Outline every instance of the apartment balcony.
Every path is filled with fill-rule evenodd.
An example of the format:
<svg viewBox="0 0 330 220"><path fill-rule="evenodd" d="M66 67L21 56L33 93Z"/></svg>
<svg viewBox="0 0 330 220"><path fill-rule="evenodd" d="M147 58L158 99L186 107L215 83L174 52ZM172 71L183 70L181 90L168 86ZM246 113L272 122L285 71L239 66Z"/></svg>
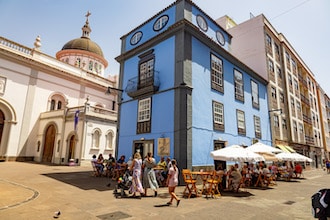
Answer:
<svg viewBox="0 0 330 220"><path fill-rule="evenodd" d="M304 79L303 78L301 75L298 75L299 82L306 88L308 88L308 84L306 80Z"/></svg>
<svg viewBox="0 0 330 220"><path fill-rule="evenodd" d="M301 95L301 101L305 104L309 106L310 106L310 103L308 98L306 98L301 92L300 97Z"/></svg>
<svg viewBox="0 0 330 220"><path fill-rule="evenodd" d="M314 145L315 143L314 142L314 138L310 136L305 135L305 140L306 144Z"/></svg>
<svg viewBox="0 0 330 220"><path fill-rule="evenodd" d="M141 95L152 94L158 91L159 89L160 83L159 76L159 72L155 71L151 73L149 77L142 79L138 77L136 77L129 79L126 87L125 91L130 97L135 98L141 96Z"/></svg>
<svg viewBox="0 0 330 220"><path fill-rule="evenodd" d="M304 114L303 115L303 121L308 124L312 125L312 121L311 118Z"/></svg>
<svg viewBox="0 0 330 220"><path fill-rule="evenodd" d="M49 111L41 113L39 119L42 120L53 119L51 120L59 119L63 119L65 118L66 120L74 118L76 114L81 115L87 118L94 118L98 120L111 121L117 121L117 112L112 110L106 109L101 107L91 106L87 104L84 106L79 106L70 108L51 111Z"/></svg>

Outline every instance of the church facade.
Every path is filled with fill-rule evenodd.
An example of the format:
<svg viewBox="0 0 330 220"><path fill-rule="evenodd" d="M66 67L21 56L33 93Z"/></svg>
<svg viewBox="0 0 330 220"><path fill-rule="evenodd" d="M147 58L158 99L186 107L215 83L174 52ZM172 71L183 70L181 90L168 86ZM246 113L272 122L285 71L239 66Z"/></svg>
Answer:
<svg viewBox="0 0 330 220"><path fill-rule="evenodd" d="M90 12L86 16L86 22L83 27L81 37L67 42L54 58L41 52L41 37L37 37L34 48L30 48L0 36L0 143L0 160L5 161L32 161L59 164L74 164L79 165L83 161L89 161L93 155L115 153L117 112L117 90L111 90L110 94L105 94L110 88L117 88L117 76L105 78L104 72L108 64L100 47L89 38L91 30L88 19Z"/></svg>

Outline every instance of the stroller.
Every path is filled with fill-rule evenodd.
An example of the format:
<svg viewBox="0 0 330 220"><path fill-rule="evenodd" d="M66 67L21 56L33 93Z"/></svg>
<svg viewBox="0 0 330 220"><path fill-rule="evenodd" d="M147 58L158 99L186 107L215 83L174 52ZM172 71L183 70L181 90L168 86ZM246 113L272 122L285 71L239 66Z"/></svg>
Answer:
<svg viewBox="0 0 330 220"><path fill-rule="evenodd" d="M119 198L123 198L128 197L128 194L125 193L125 190L129 190L132 184L132 177L131 173L127 168L122 175L117 179L117 185L115 187L114 192L113 192L116 198L121 197Z"/></svg>
<svg viewBox="0 0 330 220"><path fill-rule="evenodd" d="M322 189L312 195L311 199L312 209L312 213L314 218L318 218L319 220L323 220L330 219L326 217L330 217L330 189Z"/></svg>

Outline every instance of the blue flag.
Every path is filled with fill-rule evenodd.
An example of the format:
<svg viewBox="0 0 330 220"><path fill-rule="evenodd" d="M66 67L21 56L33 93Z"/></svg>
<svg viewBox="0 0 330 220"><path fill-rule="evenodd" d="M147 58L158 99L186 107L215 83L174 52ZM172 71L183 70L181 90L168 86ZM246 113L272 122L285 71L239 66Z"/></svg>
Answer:
<svg viewBox="0 0 330 220"><path fill-rule="evenodd" d="M77 131L77 127L79 119L79 112L81 111L77 110L75 113L74 122L74 130Z"/></svg>

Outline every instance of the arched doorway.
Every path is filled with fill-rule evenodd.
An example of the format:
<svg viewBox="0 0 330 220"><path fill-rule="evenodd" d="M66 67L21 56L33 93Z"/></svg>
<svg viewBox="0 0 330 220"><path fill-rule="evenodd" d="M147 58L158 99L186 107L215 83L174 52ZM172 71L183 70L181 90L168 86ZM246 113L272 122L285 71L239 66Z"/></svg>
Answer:
<svg viewBox="0 0 330 220"><path fill-rule="evenodd" d="M54 125L50 125L46 130L45 135L45 139L44 143L43 150L42 162L52 162L53 151L54 147L55 139L56 129Z"/></svg>
<svg viewBox="0 0 330 220"><path fill-rule="evenodd" d="M0 110L0 146L1 144L2 136L4 127L4 123L5 119L4 113Z"/></svg>
<svg viewBox="0 0 330 220"><path fill-rule="evenodd" d="M69 143L69 147L68 158L68 162L70 159L74 159L74 154L76 142L75 139L75 135L73 135L70 137Z"/></svg>

